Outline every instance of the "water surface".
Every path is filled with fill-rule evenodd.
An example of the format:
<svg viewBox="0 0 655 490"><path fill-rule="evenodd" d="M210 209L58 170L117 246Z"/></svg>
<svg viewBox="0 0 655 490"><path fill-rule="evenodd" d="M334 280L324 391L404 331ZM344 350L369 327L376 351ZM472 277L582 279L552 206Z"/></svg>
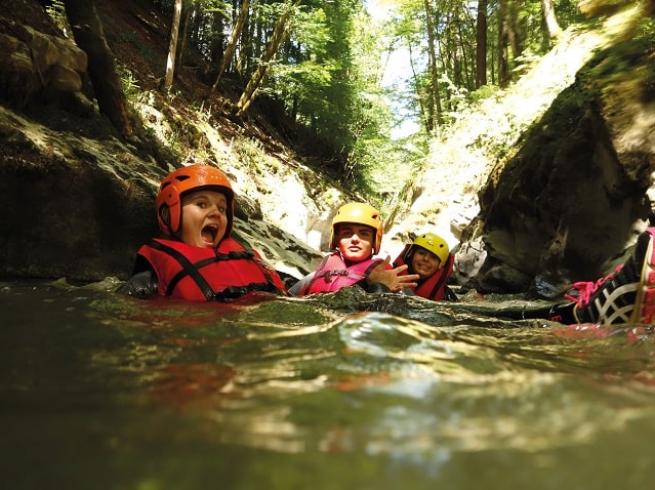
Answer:
<svg viewBox="0 0 655 490"><path fill-rule="evenodd" d="M229 489L424 489L433 488L642 489L650 486L655 476L655 342L649 332L621 329L572 330L543 320L513 321L498 317L517 302L442 304L391 295L367 295L352 290L306 300L258 298L239 304L192 304L167 300L141 301L108 292L111 283L76 288L62 283L33 284L0 283L1 330L0 359L1 469L6 488Z"/></svg>

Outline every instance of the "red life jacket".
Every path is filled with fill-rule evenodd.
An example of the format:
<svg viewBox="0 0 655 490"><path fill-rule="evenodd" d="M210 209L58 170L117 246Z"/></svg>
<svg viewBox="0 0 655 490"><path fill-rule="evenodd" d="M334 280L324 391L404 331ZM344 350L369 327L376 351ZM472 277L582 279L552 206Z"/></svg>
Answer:
<svg viewBox="0 0 655 490"><path fill-rule="evenodd" d="M253 291L265 291L281 294L285 294L285 287L277 272L266 265L255 251L246 249L232 238L225 238L217 248L191 246L179 241L155 239L140 248L138 254L149 262L158 279L158 291L160 295L195 301L230 301Z"/></svg>
<svg viewBox="0 0 655 490"><path fill-rule="evenodd" d="M436 301L445 299L447 282L453 271L454 261L454 256L450 253L445 263L431 276L423 280L419 280L418 285L414 289L414 293L419 296ZM408 244L394 261L393 264L396 267L405 264L404 258L412 245Z"/></svg>
<svg viewBox="0 0 655 490"><path fill-rule="evenodd" d="M372 269L379 264L383 260L370 258L366 260L347 266L339 252L333 252L324 259L315 272L313 277L310 283L301 289L298 295L302 296L310 294L335 292L345 287L349 287L366 278Z"/></svg>

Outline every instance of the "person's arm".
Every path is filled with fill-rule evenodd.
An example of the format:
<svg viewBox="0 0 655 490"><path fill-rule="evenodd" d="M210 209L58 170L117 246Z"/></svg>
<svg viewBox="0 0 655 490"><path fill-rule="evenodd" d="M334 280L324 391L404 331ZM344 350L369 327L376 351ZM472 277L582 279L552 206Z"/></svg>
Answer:
<svg viewBox="0 0 655 490"><path fill-rule="evenodd" d="M390 258L389 256L377 266L371 270L366 280L368 287L376 287L373 285L381 285L391 292L399 292L406 288L413 288L417 286L417 282L420 276L416 274L404 274L408 267L406 263L393 269L390 265Z"/></svg>
<svg viewBox="0 0 655 490"><path fill-rule="evenodd" d="M156 274L150 269L133 274L123 285L118 288L117 292L131 296L144 299L150 298L156 295L158 291L158 287Z"/></svg>
<svg viewBox="0 0 655 490"><path fill-rule="evenodd" d="M291 287L287 290L290 296L300 296L302 291L309 285L315 276L315 271L306 276L301 279Z"/></svg>

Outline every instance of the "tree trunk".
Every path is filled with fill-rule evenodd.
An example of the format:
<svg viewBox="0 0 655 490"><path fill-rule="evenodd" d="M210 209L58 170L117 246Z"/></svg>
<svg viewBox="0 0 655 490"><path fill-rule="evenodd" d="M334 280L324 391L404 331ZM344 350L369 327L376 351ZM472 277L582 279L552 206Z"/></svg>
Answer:
<svg viewBox="0 0 655 490"><path fill-rule="evenodd" d="M241 95L236 107L236 116L241 117L252 103L261 84L266 76L270 63L280 47L285 41L289 34L289 20L295 10L295 6L299 4L301 0L294 0L293 3L289 3L285 11L280 17L277 22L275 28L264 53L257 68L251 77L246 87Z"/></svg>
<svg viewBox="0 0 655 490"><path fill-rule="evenodd" d="M541 0L542 10L543 15L545 22L548 37L552 40L558 38L562 32L556 17L554 8L552 0Z"/></svg>
<svg viewBox="0 0 655 490"><path fill-rule="evenodd" d="M174 75L175 67L176 52L178 43L180 22L181 18L182 6L183 0L175 0L174 11L171 28L169 48L167 59L166 71L164 81L162 87L161 87L164 92L168 92L172 85Z"/></svg>
<svg viewBox="0 0 655 490"><path fill-rule="evenodd" d="M214 32L214 36L212 39L210 46L210 61L213 66L215 66L222 62L224 55L224 36L223 32L224 20L224 15L218 11L213 14L213 24L212 28Z"/></svg>
<svg viewBox="0 0 655 490"><path fill-rule="evenodd" d="M192 27L192 31L190 37L196 47L200 46L202 26L203 24L203 18L202 11L196 8L196 14L193 19Z"/></svg>
<svg viewBox="0 0 655 490"><path fill-rule="evenodd" d="M254 42L254 51L253 53L254 59L259 59L262 53L262 47L264 46L265 42L264 27L262 17L261 15L258 15L256 21L256 36Z"/></svg>
<svg viewBox="0 0 655 490"><path fill-rule="evenodd" d="M296 122L297 118L298 111L299 105L299 98L298 94L294 94L292 97L292 104L290 114L291 119Z"/></svg>
<svg viewBox="0 0 655 490"><path fill-rule="evenodd" d="M523 47L522 38L523 34L520 29L518 19L518 8L515 0L505 0L506 4L505 14L507 34L512 51L513 59L518 58L522 53Z"/></svg>
<svg viewBox="0 0 655 490"><path fill-rule="evenodd" d="M249 63L252 51L253 35L253 27L254 27L251 16L249 14L246 18L244 25L241 32L240 41L240 49L239 56L237 61L236 70L243 79L248 76Z"/></svg>
<svg viewBox="0 0 655 490"><path fill-rule="evenodd" d="M431 134L434 127L434 121L433 108L426 110L421 92L420 85L415 68L411 40L408 38L409 61L413 76L416 93L419 104L419 108L421 119L425 123L426 133ZM428 106L432 103L429 101Z"/></svg>
<svg viewBox="0 0 655 490"><path fill-rule="evenodd" d="M453 69L452 54L452 50L446 46L440 50L441 56L441 60L444 71L450 78L452 80ZM451 94L449 86L446 86L444 92L443 97L444 105L448 111L452 110L451 101Z"/></svg>
<svg viewBox="0 0 655 490"><path fill-rule="evenodd" d="M489 43L493 45L487 47L488 52L490 57L490 63L489 63L491 79L491 84L494 85L496 84L496 76L495 72L496 68L496 59L495 61L496 49L495 51L492 41L491 43Z"/></svg>
<svg viewBox="0 0 655 490"><path fill-rule="evenodd" d="M432 120L432 113L435 116L437 125L442 124L442 112L439 87L439 76L437 66L437 61L435 35L435 23L432 14L431 4L429 0L424 0L424 4L426 17L428 40L428 63L430 75L430 88L428 96L428 114ZM431 121L429 131L434 130L434 126Z"/></svg>
<svg viewBox="0 0 655 490"><path fill-rule="evenodd" d="M487 67L486 63L487 53L487 6L488 0L479 0L478 3L477 22L476 27L476 88L487 84Z"/></svg>
<svg viewBox="0 0 655 490"><path fill-rule="evenodd" d="M498 29L499 33L498 52L498 79L500 87L505 87L509 80L509 72L507 56L507 50L508 38L507 27L506 0L499 0L498 15L498 20L499 24Z"/></svg>
<svg viewBox="0 0 655 490"><path fill-rule="evenodd" d="M468 52L465 46L465 37L462 31L461 27L461 23L458 22L458 48L461 52L462 67L463 73L463 84L468 90L472 90L471 75L472 70L469 63Z"/></svg>
<svg viewBox="0 0 655 490"><path fill-rule="evenodd" d="M98 16L93 0L65 0L65 7L68 19L71 26L76 43L88 55L88 71L99 107L101 113L107 116L113 125L123 137L131 136L132 132L132 127L127 108L127 102L121 86L120 80L117 74L113 55L106 41L102 25Z"/></svg>
<svg viewBox="0 0 655 490"><path fill-rule="evenodd" d="M220 82L222 76L227 67L232 60L236 47L236 45L242 30L249 11L249 0L243 0L240 12L233 27L228 44L225 50L216 80L211 90L210 95L215 93Z"/></svg>
<svg viewBox="0 0 655 490"><path fill-rule="evenodd" d="M189 24L190 18L193 12L196 8L196 4L190 5L189 0L183 1L183 6L180 37L178 53L176 57L175 68L175 72L178 73L182 65L185 50L188 42Z"/></svg>

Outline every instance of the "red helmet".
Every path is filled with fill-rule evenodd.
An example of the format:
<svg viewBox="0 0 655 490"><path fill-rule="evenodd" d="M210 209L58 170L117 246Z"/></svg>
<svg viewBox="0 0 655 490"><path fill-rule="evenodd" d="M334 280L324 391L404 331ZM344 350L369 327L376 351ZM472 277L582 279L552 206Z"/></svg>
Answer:
<svg viewBox="0 0 655 490"><path fill-rule="evenodd" d="M225 237L229 237L232 227L235 204L234 193L227 177L222 171L215 167L203 164L194 164L174 171L165 177L160 184L160 188L156 200L156 208L159 227L166 235L176 236L181 229L182 213L182 196L188 192L205 188L215 188L226 196L227 204L227 216L228 220L226 229Z"/></svg>

